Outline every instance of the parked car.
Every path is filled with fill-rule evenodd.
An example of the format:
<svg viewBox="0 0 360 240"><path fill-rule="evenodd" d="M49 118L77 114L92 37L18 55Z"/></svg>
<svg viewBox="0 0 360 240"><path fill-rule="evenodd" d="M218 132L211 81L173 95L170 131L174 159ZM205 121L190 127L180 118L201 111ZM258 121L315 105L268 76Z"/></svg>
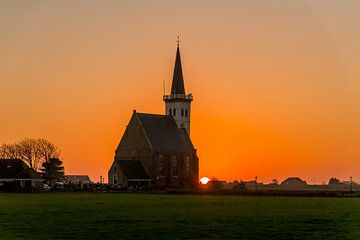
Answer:
<svg viewBox="0 0 360 240"><path fill-rule="evenodd" d="M47 192L51 190L51 187L47 184L43 184L43 188L45 192Z"/></svg>

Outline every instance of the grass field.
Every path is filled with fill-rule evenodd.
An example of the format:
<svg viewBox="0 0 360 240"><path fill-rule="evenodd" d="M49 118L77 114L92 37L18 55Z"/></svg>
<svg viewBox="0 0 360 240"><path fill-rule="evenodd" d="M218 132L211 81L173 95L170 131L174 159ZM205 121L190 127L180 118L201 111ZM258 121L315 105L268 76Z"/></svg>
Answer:
<svg viewBox="0 0 360 240"><path fill-rule="evenodd" d="M342 198L311 198L277 197L221 196L171 195L136 194L77 193L16 194L2 194L0 196L0 239L110 239L258 239L360 239L360 199Z"/></svg>

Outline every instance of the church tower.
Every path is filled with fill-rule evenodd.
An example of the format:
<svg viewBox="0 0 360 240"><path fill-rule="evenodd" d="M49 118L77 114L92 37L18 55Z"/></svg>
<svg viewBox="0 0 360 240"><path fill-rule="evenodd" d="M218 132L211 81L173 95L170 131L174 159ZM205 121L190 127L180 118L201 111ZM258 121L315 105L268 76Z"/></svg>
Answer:
<svg viewBox="0 0 360 240"><path fill-rule="evenodd" d="M186 94L185 91L183 75L182 70L181 60L179 46L179 37L177 43L177 48L175 64L172 83L171 91L171 95L164 95L163 99L165 103L165 115L171 115L175 120L179 128L185 128L190 137L190 118L191 102L193 98L192 94Z"/></svg>

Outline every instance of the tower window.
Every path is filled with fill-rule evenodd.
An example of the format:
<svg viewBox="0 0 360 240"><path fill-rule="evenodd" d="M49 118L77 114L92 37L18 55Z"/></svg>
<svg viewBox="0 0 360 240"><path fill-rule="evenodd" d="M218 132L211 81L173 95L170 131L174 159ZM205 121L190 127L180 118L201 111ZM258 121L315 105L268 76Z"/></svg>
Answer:
<svg viewBox="0 0 360 240"><path fill-rule="evenodd" d="M185 117L189 116L188 115L188 112L186 108L185 113Z"/></svg>
<svg viewBox="0 0 360 240"><path fill-rule="evenodd" d="M184 110L185 109L181 108L181 116L184 116Z"/></svg>
<svg viewBox="0 0 360 240"><path fill-rule="evenodd" d="M174 107L173 112L173 116L176 116L176 109Z"/></svg>
<svg viewBox="0 0 360 240"><path fill-rule="evenodd" d="M170 107L169 112L170 117L172 114L172 109Z"/></svg>

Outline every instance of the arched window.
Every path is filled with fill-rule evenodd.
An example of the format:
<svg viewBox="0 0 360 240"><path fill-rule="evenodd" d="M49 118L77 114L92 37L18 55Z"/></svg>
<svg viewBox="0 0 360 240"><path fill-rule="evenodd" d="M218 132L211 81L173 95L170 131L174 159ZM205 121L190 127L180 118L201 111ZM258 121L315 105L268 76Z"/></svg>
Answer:
<svg viewBox="0 0 360 240"><path fill-rule="evenodd" d="M172 167L171 165L172 172L172 176L177 176L178 174L178 162L176 156L174 156L171 161Z"/></svg>
<svg viewBox="0 0 360 240"><path fill-rule="evenodd" d="M169 112L170 117L172 114L172 109L170 107Z"/></svg>
<svg viewBox="0 0 360 240"><path fill-rule="evenodd" d="M189 177L190 173L190 159L188 155L185 159L185 171L186 175L188 175Z"/></svg>
<svg viewBox="0 0 360 240"><path fill-rule="evenodd" d="M176 108L174 108L173 111L173 116L176 116Z"/></svg>
<svg viewBox="0 0 360 240"><path fill-rule="evenodd" d="M165 161L163 155L159 155L158 160L158 175L161 176L165 176L166 172L165 171Z"/></svg>
<svg viewBox="0 0 360 240"><path fill-rule="evenodd" d="M184 116L184 110L185 109L181 108L181 116Z"/></svg>
<svg viewBox="0 0 360 240"><path fill-rule="evenodd" d="M185 113L185 117L189 116L188 115L188 112L186 108Z"/></svg>

